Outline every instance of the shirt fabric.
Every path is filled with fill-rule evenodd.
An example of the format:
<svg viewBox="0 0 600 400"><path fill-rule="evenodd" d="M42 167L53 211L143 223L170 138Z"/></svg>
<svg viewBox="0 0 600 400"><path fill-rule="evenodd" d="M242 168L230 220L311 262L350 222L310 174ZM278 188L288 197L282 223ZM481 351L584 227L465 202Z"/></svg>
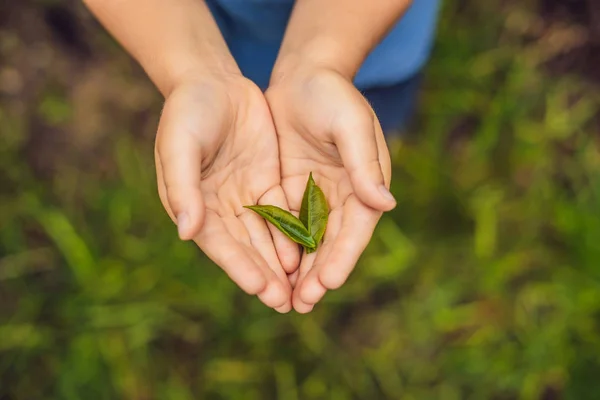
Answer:
<svg viewBox="0 0 600 400"><path fill-rule="evenodd" d="M414 97L414 80L428 59L434 38L440 0L415 0L402 18L375 49L369 55L355 77L354 84L371 102L380 103L396 98L400 105L404 103L410 108L412 102L408 97ZM273 66L277 56L295 0L206 0L227 43L243 74L254 82L263 90L267 88ZM392 129L406 118L394 116L394 110L388 106L384 107L390 111L378 111L378 107L374 107L385 129ZM399 110L399 114L407 114L406 110Z"/></svg>

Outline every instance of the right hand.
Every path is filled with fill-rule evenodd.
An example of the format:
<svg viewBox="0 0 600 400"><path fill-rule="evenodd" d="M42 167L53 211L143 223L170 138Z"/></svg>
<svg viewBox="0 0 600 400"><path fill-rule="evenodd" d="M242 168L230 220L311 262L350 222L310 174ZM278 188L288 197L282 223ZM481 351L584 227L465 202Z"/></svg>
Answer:
<svg viewBox="0 0 600 400"><path fill-rule="evenodd" d="M178 227L181 240L193 239L206 255L221 267L238 286L249 294L255 294L266 305L280 312L291 311L291 288L287 275L298 268L300 254L298 246L250 210L243 208L244 205L269 204L289 209L280 181L280 169L277 139L269 108L261 90L250 81L238 74L215 73L197 75L188 79L182 79L167 96L156 139L155 155L159 195L168 214Z"/></svg>

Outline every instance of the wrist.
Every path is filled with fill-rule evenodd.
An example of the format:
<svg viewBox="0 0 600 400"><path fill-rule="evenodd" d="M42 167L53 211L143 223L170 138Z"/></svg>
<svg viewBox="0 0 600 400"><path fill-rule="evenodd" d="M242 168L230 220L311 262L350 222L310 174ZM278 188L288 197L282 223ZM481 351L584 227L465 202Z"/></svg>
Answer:
<svg viewBox="0 0 600 400"><path fill-rule="evenodd" d="M207 5L202 0L179 0L175 2L160 0L83 0L88 7L106 28L143 68L154 83L164 96L168 95L180 79L194 71L201 74L222 71L229 73L240 73L238 68Z"/></svg>
<svg viewBox="0 0 600 400"><path fill-rule="evenodd" d="M297 0L292 13L272 76L272 82L277 81L290 70L296 70L296 64L310 64L335 71L346 79L352 81L368 55L381 41L408 8L412 0L394 0L375 2L366 2L362 0Z"/></svg>
<svg viewBox="0 0 600 400"><path fill-rule="evenodd" d="M226 79L230 77L238 77L242 76L241 72L235 61L231 55L227 54L222 55L205 53L199 57L191 57L187 54L181 57L173 56L169 58L169 61L156 66L144 67L161 93L166 97L172 92L174 88L185 84L214 79Z"/></svg>
<svg viewBox="0 0 600 400"><path fill-rule="evenodd" d="M335 40L330 38L319 38L319 40L310 41L297 48L291 49L284 49L278 57L271 75L270 85L276 84L286 77L297 73L301 71L315 71L322 70L336 73L351 82L366 57L353 50L349 50Z"/></svg>

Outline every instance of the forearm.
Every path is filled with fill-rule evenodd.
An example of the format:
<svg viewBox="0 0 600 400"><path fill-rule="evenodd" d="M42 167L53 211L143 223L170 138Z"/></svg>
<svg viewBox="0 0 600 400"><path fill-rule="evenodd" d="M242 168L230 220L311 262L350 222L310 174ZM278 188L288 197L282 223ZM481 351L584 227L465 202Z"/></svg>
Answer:
<svg viewBox="0 0 600 400"><path fill-rule="evenodd" d="M200 0L83 0L86 4L106 28L130 53L138 61L161 92L166 96L178 81L191 74L240 72L206 4Z"/></svg>
<svg viewBox="0 0 600 400"><path fill-rule="evenodd" d="M333 69L352 79L368 55L399 19L410 5L411 0L298 0L295 5L275 67L272 79L278 79L289 68L300 63L310 63Z"/></svg>

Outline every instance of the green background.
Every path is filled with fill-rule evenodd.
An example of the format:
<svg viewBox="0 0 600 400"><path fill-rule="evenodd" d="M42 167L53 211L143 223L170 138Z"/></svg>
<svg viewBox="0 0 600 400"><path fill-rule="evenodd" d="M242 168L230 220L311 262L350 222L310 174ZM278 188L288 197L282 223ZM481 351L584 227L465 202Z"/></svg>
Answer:
<svg viewBox="0 0 600 400"><path fill-rule="evenodd" d="M192 244L180 242L156 195L153 159L153 139L162 100L137 65L104 32L79 3L72 1L2 2L0 16L0 400L66 399L173 399L418 399L600 399L600 154L597 147L600 124L600 41L592 1L446 1L431 62L427 68L416 121L403 141L390 143L394 164L393 191L400 205L381 220L371 243L346 286L328 294L310 315L279 315L240 290Z"/></svg>

